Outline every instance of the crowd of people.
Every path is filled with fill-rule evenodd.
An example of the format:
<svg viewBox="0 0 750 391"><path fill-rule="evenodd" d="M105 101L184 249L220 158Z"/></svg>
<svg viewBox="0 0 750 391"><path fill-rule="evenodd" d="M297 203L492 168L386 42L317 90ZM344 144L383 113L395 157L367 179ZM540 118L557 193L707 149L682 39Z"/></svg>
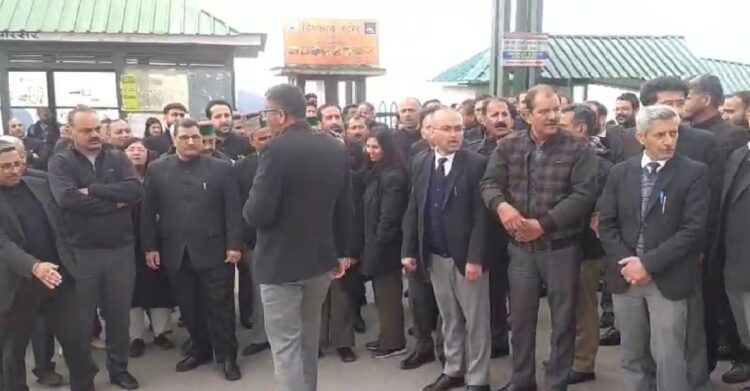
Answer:
<svg viewBox="0 0 750 391"><path fill-rule="evenodd" d="M744 221L750 213L750 128L750 91L725 95L717 76L701 75L689 78L662 77L644 82L639 95L624 93L615 100L615 121L607 121L607 107L598 101L574 102L548 85L538 85L515 97L483 96L450 106L409 97L399 102L395 127L379 122L372 103L338 107L290 85L277 85L266 92L266 107L250 121L221 99L208 102L202 121L192 120L182 103L165 105L162 118L149 118L139 139L125 119L102 120L93 109L79 105L59 127L49 109L38 110L39 121L28 129L17 119L9 120L9 135L0 136L0 390L26 390L26 349L32 344L36 378L46 386L63 384L53 362L56 339L62 347L72 390L91 390L100 366L92 359L91 346L104 345L110 382L126 390L140 387L128 368L129 359L144 356L148 339L161 350L180 350L177 373L215 362L228 382L242 378L237 358L271 351L279 391L317 390L317 359L332 349L344 363L356 361L362 349L378 360L404 355L399 368L408 371L439 359L443 371L424 390L490 390L490 360L511 355L512 373L502 391L536 391L537 320L541 297L547 297L551 315L550 355L544 363L545 390L560 391L573 384L595 380L598 346L620 345L623 384L628 391L705 391L719 359L733 362L721 380L735 384L750 380L750 289ZM367 282L372 284L378 323L377 338L356 350L354 336L367 328L362 316ZM190 338L177 345L171 335L177 313ZM235 320L250 332L250 343L239 350ZM407 334L415 338L413 350L407 351Z"/></svg>

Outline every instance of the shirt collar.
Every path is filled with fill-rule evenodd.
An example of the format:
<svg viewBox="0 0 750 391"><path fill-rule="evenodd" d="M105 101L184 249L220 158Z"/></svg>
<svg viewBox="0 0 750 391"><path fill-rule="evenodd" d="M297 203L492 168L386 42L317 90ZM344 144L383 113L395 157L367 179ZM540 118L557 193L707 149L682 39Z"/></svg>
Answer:
<svg viewBox="0 0 750 391"><path fill-rule="evenodd" d="M644 152L642 155L641 163L641 167L644 168L650 163L655 162L659 165L656 171L659 172L665 165L669 159L659 160L654 161Z"/></svg>
<svg viewBox="0 0 750 391"><path fill-rule="evenodd" d="M451 164L454 159L456 152L454 152L448 155L444 155L440 153L437 149L434 150L435 154L435 159L436 163L440 158L446 158L448 163L449 161Z"/></svg>

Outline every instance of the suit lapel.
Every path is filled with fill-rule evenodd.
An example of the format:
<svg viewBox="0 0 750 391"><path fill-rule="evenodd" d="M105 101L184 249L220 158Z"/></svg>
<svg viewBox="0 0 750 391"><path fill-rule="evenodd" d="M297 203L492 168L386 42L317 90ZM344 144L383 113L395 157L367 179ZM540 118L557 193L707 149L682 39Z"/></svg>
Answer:
<svg viewBox="0 0 750 391"><path fill-rule="evenodd" d="M647 217L659 199L659 195L663 192L666 187L671 181L674 176L676 170L674 167L677 163L678 157L674 157L669 160L658 174L658 178L653 188L643 217Z"/></svg>
<svg viewBox="0 0 750 391"><path fill-rule="evenodd" d="M639 216L641 216L641 202L640 204L641 196L640 192L641 182L641 176L640 159L636 158L632 158L626 162L627 168L624 180L624 190L631 195L625 198L622 202L632 202L632 204L628 205L627 210L631 210Z"/></svg>
<svg viewBox="0 0 750 391"><path fill-rule="evenodd" d="M430 178L433 168L434 156L434 152L431 152L426 154L426 155L421 163L421 166L418 172L418 176L416 184L417 185L416 190L418 191L417 198L419 204L420 212L423 212L426 204L430 183Z"/></svg>
<svg viewBox="0 0 750 391"><path fill-rule="evenodd" d="M50 204L50 202L55 202L48 196L49 194L42 188L40 188L40 185L44 186L48 186L45 180L43 183L31 181L26 181L23 177L22 179L28 188L43 208L44 212L47 217L48 222L55 232L57 232L57 228L55 225L56 221L53 217L54 213Z"/></svg>
<svg viewBox="0 0 750 391"><path fill-rule="evenodd" d="M443 209L445 208L450 197L453 192L457 177L459 176L461 171L463 168L464 158L465 156L460 149L454 157L450 173L446 176L446 186L442 204L441 207Z"/></svg>
<svg viewBox="0 0 750 391"><path fill-rule="evenodd" d="M730 162L730 164L734 163L731 174L731 181L726 181L725 186L726 194L728 194L730 188L735 179L736 175L741 164L743 160L748 159L748 152L740 154L740 158L735 162ZM739 197L750 185L750 175L746 175L741 182L737 184L736 189L731 200L730 199L727 205L733 204ZM744 148L747 150L747 147Z"/></svg>

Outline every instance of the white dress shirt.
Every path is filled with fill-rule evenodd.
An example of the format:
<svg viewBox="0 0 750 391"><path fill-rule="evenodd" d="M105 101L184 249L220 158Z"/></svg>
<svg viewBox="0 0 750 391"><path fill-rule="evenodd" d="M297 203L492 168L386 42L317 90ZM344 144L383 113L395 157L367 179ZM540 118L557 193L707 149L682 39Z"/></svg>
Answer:
<svg viewBox="0 0 750 391"><path fill-rule="evenodd" d="M641 165L642 168L644 168L650 163L655 162L659 165L658 166L656 170L657 174L663 168L668 160L669 159L661 160L653 160L644 152L642 156Z"/></svg>
<svg viewBox="0 0 750 391"><path fill-rule="evenodd" d="M439 168L439 159L443 158L447 158L447 160L444 164L444 168L445 174L447 177L451 170L453 161L455 156L455 152L450 154L451 155L442 155L439 151L435 150L435 157L434 166L436 170Z"/></svg>

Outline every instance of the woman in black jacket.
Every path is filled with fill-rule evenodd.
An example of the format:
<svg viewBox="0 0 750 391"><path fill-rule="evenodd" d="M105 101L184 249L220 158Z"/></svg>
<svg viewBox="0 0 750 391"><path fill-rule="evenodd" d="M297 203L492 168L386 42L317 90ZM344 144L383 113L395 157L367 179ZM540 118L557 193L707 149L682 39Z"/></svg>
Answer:
<svg viewBox="0 0 750 391"><path fill-rule="evenodd" d="M403 287L401 270L400 253L402 237L401 220L407 206L409 186L405 162L390 130L382 130L367 138L365 147L368 157L368 166L363 176L364 191L362 197L364 244L359 262L360 272L365 276L371 277L380 324L379 340L365 344L371 352L375 358L385 358L405 353L404 316L402 299Z"/></svg>

